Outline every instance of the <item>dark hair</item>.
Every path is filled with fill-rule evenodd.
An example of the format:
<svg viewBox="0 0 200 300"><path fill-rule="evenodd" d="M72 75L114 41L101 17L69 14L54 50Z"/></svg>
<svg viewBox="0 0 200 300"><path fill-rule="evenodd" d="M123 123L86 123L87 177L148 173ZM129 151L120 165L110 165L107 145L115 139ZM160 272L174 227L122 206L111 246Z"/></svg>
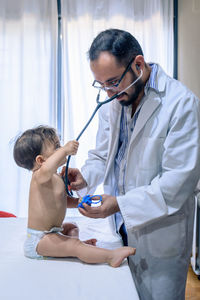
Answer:
<svg viewBox="0 0 200 300"><path fill-rule="evenodd" d="M118 62L123 64L125 65L127 64L134 58L138 55L143 55L143 52L141 47L137 40L128 32L122 30L116 29L109 29L104 31L103 31L97 35L98 36L94 39L88 52L88 54L90 61L92 61L96 60L99 56L101 52L106 51L110 52L113 56L115 56Z"/></svg>
<svg viewBox="0 0 200 300"><path fill-rule="evenodd" d="M33 169L36 157L38 155L42 153L42 148L44 144L45 141L47 140L52 143L55 143L57 140L57 134L55 129L47 126L43 126L41 125L37 127L32 129L27 130L18 137L15 143L13 153L14 159L17 165L26 169L31 170Z"/></svg>

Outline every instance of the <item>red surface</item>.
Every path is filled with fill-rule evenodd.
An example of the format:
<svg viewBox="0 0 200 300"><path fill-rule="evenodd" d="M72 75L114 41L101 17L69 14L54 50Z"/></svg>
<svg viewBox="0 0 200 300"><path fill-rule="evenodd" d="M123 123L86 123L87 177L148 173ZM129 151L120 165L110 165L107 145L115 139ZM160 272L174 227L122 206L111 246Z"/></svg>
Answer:
<svg viewBox="0 0 200 300"><path fill-rule="evenodd" d="M0 218L11 217L16 217L14 214L2 211L0 211Z"/></svg>

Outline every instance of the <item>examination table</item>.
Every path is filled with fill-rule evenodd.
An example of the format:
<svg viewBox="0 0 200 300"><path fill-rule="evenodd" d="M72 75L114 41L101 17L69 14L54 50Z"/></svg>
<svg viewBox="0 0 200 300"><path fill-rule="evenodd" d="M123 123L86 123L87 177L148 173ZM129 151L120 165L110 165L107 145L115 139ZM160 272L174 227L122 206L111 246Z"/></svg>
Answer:
<svg viewBox="0 0 200 300"><path fill-rule="evenodd" d="M133 280L126 259L119 268L113 268L106 264L87 264L82 262L75 258L56 258L41 260L30 259L23 256L23 245L26 233L27 218L0 218L0 299L5 300L107 300L139 300ZM79 227L81 240L92 238L98 239L97 246L101 247L112 248L120 247L122 243L121 239L115 232L111 217L104 219L92 219L76 216L78 217L68 217L65 221L77 223Z"/></svg>

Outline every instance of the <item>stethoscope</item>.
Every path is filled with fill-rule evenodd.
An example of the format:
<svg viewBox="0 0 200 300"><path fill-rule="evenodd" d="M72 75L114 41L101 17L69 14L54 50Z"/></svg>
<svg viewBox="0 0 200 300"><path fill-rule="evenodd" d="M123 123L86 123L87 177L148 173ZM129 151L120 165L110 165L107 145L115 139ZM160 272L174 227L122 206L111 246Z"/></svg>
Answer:
<svg viewBox="0 0 200 300"><path fill-rule="evenodd" d="M140 74L135 81L134 81L127 87L123 90L109 98L103 101L100 101L100 94L101 90L99 88L99 91L97 95L96 100L97 105L95 109L90 118L80 133L76 139L76 141L78 141L91 122L94 117L96 113L102 105L106 104L110 102L118 97L132 86L142 77L143 73L142 68L140 71ZM69 191L68 185L70 185L70 183L68 179L68 172L69 164L71 157L71 155L69 155L67 160L65 172L65 177L64 179L66 191L69 196L73 196L73 193L70 189Z"/></svg>

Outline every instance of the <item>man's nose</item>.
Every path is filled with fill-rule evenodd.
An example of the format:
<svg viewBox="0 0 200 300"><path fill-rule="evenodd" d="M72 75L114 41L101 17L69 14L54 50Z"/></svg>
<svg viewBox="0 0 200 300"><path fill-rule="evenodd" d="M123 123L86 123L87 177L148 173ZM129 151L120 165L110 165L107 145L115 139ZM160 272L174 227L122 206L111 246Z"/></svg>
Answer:
<svg viewBox="0 0 200 300"><path fill-rule="evenodd" d="M110 89L106 91L109 98L118 93L117 90L111 89Z"/></svg>

